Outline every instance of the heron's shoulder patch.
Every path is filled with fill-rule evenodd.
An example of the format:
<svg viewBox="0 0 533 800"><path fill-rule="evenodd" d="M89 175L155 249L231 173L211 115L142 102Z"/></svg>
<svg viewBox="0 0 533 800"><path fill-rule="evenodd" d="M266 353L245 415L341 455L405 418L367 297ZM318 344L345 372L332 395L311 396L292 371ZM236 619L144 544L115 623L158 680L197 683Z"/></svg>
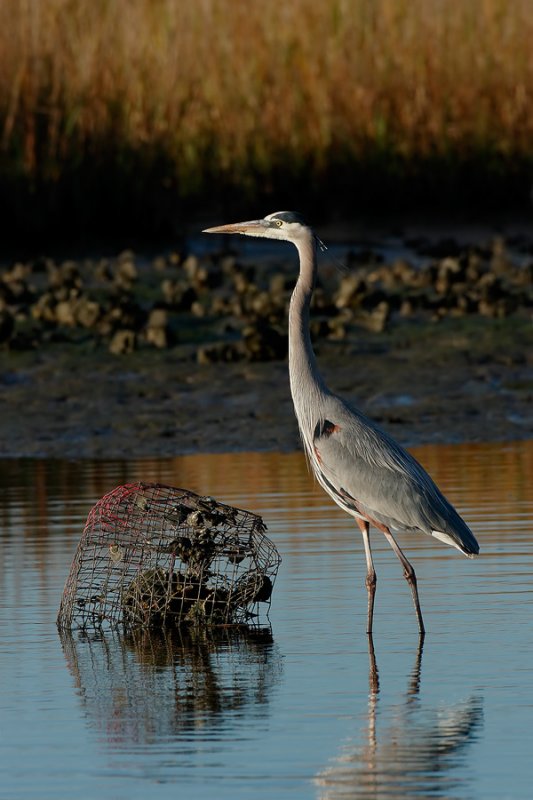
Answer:
<svg viewBox="0 0 533 800"><path fill-rule="evenodd" d="M327 419L323 419L325 420L321 420L316 424L313 435L313 439L315 440L322 437L330 437L331 435L340 431L341 427L335 423Z"/></svg>

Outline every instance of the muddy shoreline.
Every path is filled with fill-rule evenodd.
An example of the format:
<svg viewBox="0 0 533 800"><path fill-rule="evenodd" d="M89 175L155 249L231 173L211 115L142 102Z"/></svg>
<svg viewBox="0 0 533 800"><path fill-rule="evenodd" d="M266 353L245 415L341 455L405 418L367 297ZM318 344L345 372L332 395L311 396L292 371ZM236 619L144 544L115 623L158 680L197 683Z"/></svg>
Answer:
<svg viewBox="0 0 533 800"><path fill-rule="evenodd" d="M0 457L99 458L165 457L187 453L265 450L290 451L301 447L290 396L287 368L287 308L296 272L295 255L239 243L199 237L180 250L146 258L126 251L115 257L56 261L44 258L0 268ZM435 442L500 441L533 438L533 338L532 311L533 239L525 233L431 236L406 232L402 235L369 237L348 247L339 244L322 257L311 317L311 331L320 368L330 388L350 400L406 446Z"/></svg>
<svg viewBox="0 0 533 800"><path fill-rule="evenodd" d="M37 351L3 354L0 375L0 457L107 458L165 457L187 453L267 450L290 451L300 447L290 396L286 361L197 364L179 347L163 351L145 350L118 357L108 352L87 352L73 344L55 344ZM521 319L491 320L475 318L396 326L390 333L373 334L364 330L341 342L322 341L316 348L320 367L331 388L351 400L406 446L435 442L496 441L533 438L533 371L530 323Z"/></svg>

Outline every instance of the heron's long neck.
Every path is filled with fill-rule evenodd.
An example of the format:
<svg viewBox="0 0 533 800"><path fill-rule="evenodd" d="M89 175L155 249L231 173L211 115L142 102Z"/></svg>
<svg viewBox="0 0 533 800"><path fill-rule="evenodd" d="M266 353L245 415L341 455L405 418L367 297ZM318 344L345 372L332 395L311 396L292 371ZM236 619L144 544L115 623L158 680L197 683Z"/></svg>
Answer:
<svg viewBox="0 0 533 800"><path fill-rule="evenodd" d="M300 274L291 298L289 313L289 369L291 392L298 421L303 435L307 432L311 433L316 421L313 417L313 410L316 406L317 397L329 393L317 368L315 355L312 347L309 326L309 310L317 271L316 250L314 239L310 238L297 244L300 260Z"/></svg>

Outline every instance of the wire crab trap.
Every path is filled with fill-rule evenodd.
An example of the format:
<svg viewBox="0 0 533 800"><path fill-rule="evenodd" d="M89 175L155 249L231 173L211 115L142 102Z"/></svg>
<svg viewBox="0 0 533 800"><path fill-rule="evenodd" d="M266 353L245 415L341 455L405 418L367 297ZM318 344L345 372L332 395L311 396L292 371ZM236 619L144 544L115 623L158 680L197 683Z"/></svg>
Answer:
<svg viewBox="0 0 533 800"><path fill-rule="evenodd" d="M189 491L162 485L139 482L120 486L100 499L90 512L65 585L57 620L60 629L145 628L165 628L183 625L239 625L258 620L260 602L269 606L274 582L281 559L274 545L265 535L266 528L261 517L250 512L219 503L212 498L199 496Z"/></svg>

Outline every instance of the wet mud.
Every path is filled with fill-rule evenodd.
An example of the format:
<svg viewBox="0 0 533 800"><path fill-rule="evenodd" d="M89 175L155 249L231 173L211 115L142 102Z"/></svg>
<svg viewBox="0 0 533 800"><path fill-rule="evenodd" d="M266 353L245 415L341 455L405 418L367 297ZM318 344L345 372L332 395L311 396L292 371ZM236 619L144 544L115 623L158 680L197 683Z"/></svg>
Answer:
<svg viewBox="0 0 533 800"><path fill-rule="evenodd" d="M119 357L107 352L82 352L74 345L63 344L36 351L4 355L0 372L1 456L98 457L170 456L190 452L220 452L236 450L292 450L300 446L291 402L286 361L199 364L185 357L179 348L163 351L142 351ZM434 327L427 323L380 335L363 332L343 342L323 342L317 348L319 363L330 387L351 400L403 443L508 440L533 437L533 374L531 338L527 323L454 320Z"/></svg>

